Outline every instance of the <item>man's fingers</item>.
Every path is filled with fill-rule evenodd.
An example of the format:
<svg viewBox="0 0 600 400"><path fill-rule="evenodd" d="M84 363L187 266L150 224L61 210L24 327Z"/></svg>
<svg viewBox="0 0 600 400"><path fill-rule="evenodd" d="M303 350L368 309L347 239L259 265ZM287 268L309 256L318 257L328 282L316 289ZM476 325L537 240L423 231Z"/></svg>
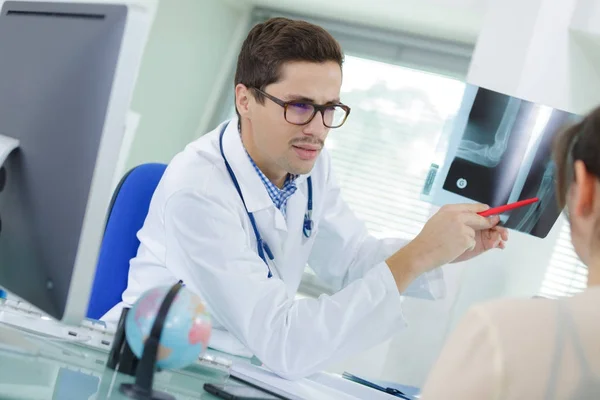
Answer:
<svg viewBox="0 0 600 400"><path fill-rule="evenodd" d="M490 208L487 204L476 203L474 204L455 204L447 205L441 208L450 211L457 212L476 213L485 211Z"/></svg>
<svg viewBox="0 0 600 400"><path fill-rule="evenodd" d="M494 227L499 223L500 219L498 216L487 217L483 217L478 215L474 213L466 213L461 215L463 223L476 230L490 229Z"/></svg>
<svg viewBox="0 0 600 400"><path fill-rule="evenodd" d="M461 205L462 207L462 211L470 213L477 213L485 211L489 209L490 208L488 205L479 203L474 203L476 204L465 204Z"/></svg>
<svg viewBox="0 0 600 400"><path fill-rule="evenodd" d="M503 241L508 241L509 238L508 229L504 227L499 226L495 226L492 228L490 228L494 231L498 232L500 235Z"/></svg>
<svg viewBox="0 0 600 400"><path fill-rule="evenodd" d="M497 226L487 231L494 237L494 245L493 247L501 249L505 249L505 243L508 239L508 231L506 228ZM491 235L490 238L491 240Z"/></svg>

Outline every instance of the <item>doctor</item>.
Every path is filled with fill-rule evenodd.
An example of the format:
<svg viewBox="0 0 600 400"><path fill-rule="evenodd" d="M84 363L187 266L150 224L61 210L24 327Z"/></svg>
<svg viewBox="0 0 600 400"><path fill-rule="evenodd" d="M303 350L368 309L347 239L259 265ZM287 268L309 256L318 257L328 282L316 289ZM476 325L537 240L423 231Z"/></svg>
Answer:
<svg viewBox="0 0 600 400"><path fill-rule="evenodd" d="M115 322L123 305L130 306L143 292L155 286L172 284L181 279L205 301L213 317L212 347L239 355L256 356L276 374L295 380L323 368L329 362L349 356L384 341L404 326L401 304L402 295L438 297L443 290L440 266L453 261L465 260L493 248L503 248L508 233L497 226L498 218L486 219L476 213L489 208L484 205L455 205L442 208L410 243L398 239L378 240L371 236L342 199L324 143L331 129L339 128L349 116L351 108L340 101L343 54L337 41L322 28L302 21L276 18L255 26L244 41L238 60L235 81L235 101L238 117L226 122L189 145L172 160L152 199L147 219L138 235L141 242L137 256L131 262L128 286L120 303L103 318ZM295 299L306 264L338 292L318 298Z"/></svg>

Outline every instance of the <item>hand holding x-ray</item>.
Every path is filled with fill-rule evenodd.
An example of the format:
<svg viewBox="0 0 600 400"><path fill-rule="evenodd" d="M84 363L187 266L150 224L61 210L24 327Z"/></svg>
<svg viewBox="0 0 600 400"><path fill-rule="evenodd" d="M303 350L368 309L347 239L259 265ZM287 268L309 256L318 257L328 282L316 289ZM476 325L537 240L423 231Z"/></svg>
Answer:
<svg viewBox="0 0 600 400"><path fill-rule="evenodd" d="M553 139L565 127L578 120L579 116L561 110L472 85L467 85L459 111L443 136L439 146L422 194L423 199L437 205L467 202L484 203L494 207L535 197L540 199L535 204L503 213L500 218L502 226L542 238L546 237L561 213L555 196L554 179L554 164L551 156ZM490 233L491 246L495 245L497 230Z"/></svg>
<svg viewBox="0 0 600 400"><path fill-rule="evenodd" d="M455 261L464 261L493 248L504 248L504 243L508 238L507 229L497 226L500 220L499 216L485 217L476 214L490 208L486 204L455 204L441 207L439 211L431 217L417 236L406 246L415 260L415 273L419 274Z"/></svg>
<svg viewBox="0 0 600 400"><path fill-rule="evenodd" d="M497 225L492 228L476 231L476 244L474 248L466 251L453 262L460 262L468 260L480 255L489 250L496 249L504 249L508 240L508 229ZM497 217L488 217L491 218L495 218L500 219Z"/></svg>

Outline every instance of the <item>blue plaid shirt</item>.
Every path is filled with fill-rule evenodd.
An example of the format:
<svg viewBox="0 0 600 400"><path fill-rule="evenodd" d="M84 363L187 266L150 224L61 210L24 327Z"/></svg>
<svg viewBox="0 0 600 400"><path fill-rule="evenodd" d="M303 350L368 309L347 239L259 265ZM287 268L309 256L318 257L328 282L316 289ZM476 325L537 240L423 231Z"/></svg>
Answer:
<svg viewBox="0 0 600 400"><path fill-rule="evenodd" d="M258 167L248 153L247 154L249 159L264 185L270 197L274 204L282 213L285 218L286 216L286 209L287 201L295 192L297 188L295 182L297 175L288 174L288 175L282 189L280 189L271 182Z"/></svg>

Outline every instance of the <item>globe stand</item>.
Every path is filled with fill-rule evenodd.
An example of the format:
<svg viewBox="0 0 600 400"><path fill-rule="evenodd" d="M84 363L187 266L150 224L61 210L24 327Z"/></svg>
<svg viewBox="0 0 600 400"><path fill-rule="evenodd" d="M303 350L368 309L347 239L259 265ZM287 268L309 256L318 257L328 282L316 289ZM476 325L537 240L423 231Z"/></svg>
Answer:
<svg viewBox="0 0 600 400"><path fill-rule="evenodd" d="M139 360L132 351L126 339L125 326L128 313L131 310L125 306L122 310L121 314L113 340L112 346L106 365L106 367L120 373L135 376Z"/></svg>
<svg viewBox="0 0 600 400"><path fill-rule="evenodd" d="M180 281L179 283L173 285L163 300L157 314L149 336L145 342L142 357L137 367L135 383L124 383L120 385L120 391L129 397L138 400L175 400L175 397L166 393L152 390L153 381L162 330L169 310L177 294L183 285Z"/></svg>

